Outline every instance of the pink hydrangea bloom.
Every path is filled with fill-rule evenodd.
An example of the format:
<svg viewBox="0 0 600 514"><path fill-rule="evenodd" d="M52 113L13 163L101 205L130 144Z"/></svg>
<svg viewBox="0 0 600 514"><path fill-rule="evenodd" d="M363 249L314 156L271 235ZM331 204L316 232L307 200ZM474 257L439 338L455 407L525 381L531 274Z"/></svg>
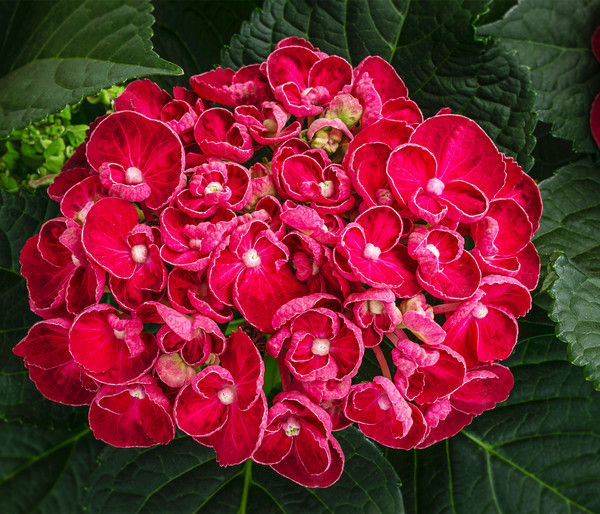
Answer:
<svg viewBox="0 0 600 514"><path fill-rule="evenodd" d="M191 77L192 90L178 87L166 92L148 79L132 82L114 102L115 112L98 118L47 192L60 206L61 216L49 221L24 245L20 260L32 311L43 317L15 348L41 393L52 400L72 405L89 405L88 421L96 438L118 447L147 447L172 441L177 427L200 444L213 448L220 465L236 465L249 458L306 487L329 487L343 473L344 455L332 432L356 424L365 436L395 449L423 448L455 434L480 414L506 398L514 382L509 371L497 362L508 357L517 341L517 319L529 311L541 261L531 240L540 223L542 204L538 187L511 157L504 156L478 124L445 108L426 120L394 67L378 56L368 56L355 67L341 57L329 55L298 36L279 41L266 61L235 70L218 68ZM265 361L272 358L269 378L265 385Z"/></svg>

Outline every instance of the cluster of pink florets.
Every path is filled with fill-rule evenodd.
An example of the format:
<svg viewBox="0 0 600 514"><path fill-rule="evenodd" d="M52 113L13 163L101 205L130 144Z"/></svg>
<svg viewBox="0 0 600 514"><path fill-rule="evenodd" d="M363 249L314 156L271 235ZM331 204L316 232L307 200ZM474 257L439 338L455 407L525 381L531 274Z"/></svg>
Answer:
<svg viewBox="0 0 600 514"><path fill-rule="evenodd" d="M250 458L305 486L325 487L339 479L345 459L334 433L354 423L369 437L390 448L423 448L454 434L483 411L506 399L513 383L511 372L496 362L508 357L517 341L517 318L528 312L539 273L539 259L531 240L542 213L538 188L513 160L502 155L477 123L444 110L426 121L393 68L379 57L367 57L354 69L342 58L325 54L300 38L281 40L266 62L237 70L217 69L191 78L192 90L174 88L172 96L148 80L133 82L115 102L115 112L93 122L86 140L47 191L60 204L61 216L49 221L26 244L21 255L22 274L27 280L32 310L43 318L16 347L39 390L52 400L72 405L89 405L89 423L96 437L119 448L169 443L178 427L203 445L213 447L221 465L234 465ZM283 390L269 404L263 389L265 353L277 360ZM367 351L382 370L368 382L357 377ZM223 335L236 310L246 322L246 329Z"/></svg>

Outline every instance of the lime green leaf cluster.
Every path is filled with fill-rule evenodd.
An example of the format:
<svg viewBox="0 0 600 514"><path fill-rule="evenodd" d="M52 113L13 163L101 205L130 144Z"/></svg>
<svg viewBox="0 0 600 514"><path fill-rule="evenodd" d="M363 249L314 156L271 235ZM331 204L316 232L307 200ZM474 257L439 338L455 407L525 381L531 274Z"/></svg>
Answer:
<svg viewBox="0 0 600 514"><path fill-rule="evenodd" d="M15 130L7 137L0 141L0 188L12 193L22 189L30 191L41 186L48 185L60 171L68 158L72 156L76 149L84 140L89 125L77 121L88 121L85 107L98 104L99 108L94 110L99 115L112 110L111 101L125 89L121 86L113 86L92 97L87 97L76 105L67 107L57 114L51 114L41 121L34 122L25 129Z"/></svg>

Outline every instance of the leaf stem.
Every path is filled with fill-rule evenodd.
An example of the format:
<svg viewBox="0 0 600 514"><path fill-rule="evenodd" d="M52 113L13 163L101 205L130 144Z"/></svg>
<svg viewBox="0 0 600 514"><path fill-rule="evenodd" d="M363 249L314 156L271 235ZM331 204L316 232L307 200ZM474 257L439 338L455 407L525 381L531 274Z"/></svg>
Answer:
<svg viewBox="0 0 600 514"><path fill-rule="evenodd" d="M237 514L246 514L247 505L249 489L252 477L252 459L247 459L244 465L244 482L241 501L240 507Z"/></svg>

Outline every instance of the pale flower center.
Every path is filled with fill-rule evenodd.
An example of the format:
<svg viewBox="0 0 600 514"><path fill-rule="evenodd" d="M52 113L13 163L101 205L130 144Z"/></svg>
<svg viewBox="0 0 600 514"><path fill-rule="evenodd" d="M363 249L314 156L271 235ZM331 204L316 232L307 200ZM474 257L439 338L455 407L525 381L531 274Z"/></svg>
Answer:
<svg viewBox="0 0 600 514"><path fill-rule="evenodd" d="M376 261L379 257L381 253L381 249L371 243L367 243L364 249L362 254L365 259L372 261Z"/></svg>
<svg viewBox="0 0 600 514"><path fill-rule="evenodd" d="M384 310L384 306L382 302L375 300L368 300L367 303L369 312L374 315L378 315L382 314Z"/></svg>
<svg viewBox="0 0 600 514"><path fill-rule="evenodd" d="M486 306L480 302L479 301L475 307L474 307L472 311L472 315L476 318L481 319L483 318L488 314L488 310Z"/></svg>
<svg viewBox="0 0 600 514"><path fill-rule="evenodd" d="M290 416L283 422L282 427L288 437L292 437L296 436L300 432L301 426L300 421L294 416Z"/></svg>
<svg viewBox="0 0 600 514"><path fill-rule="evenodd" d="M300 95L301 98L303 98L307 96L312 90L314 88L310 87L309 87L302 91L302 93Z"/></svg>
<svg viewBox="0 0 600 514"><path fill-rule="evenodd" d="M262 123L269 133L276 133L278 128L275 119L271 118L267 118Z"/></svg>
<svg viewBox="0 0 600 514"><path fill-rule="evenodd" d="M217 182L210 182L205 188L204 192L205 194L217 192L221 192L223 191L223 187L221 183Z"/></svg>
<svg viewBox="0 0 600 514"><path fill-rule="evenodd" d="M225 405L229 405L236 401L237 395L234 387L227 385L220 390L217 394L218 399Z"/></svg>
<svg viewBox="0 0 600 514"><path fill-rule="evenodd" d="M318 183L321 189L321 193L324 198L328 198L334 194L335 188L333 183L330 179L326 181Z"/></svg>
<svg viewBox="0 0 600 514"><path fill-rule="evenodd" d="M391 192L389 189L383 188L382 189L378 189L375 194L375 196L377 200L378 205L392 205L393 201L393 197Z"/></svg>
<svg viewBox="0 0 600 514"><path fill-rule="evenodd" d="M391 403L388 396L386 394L382 394L379 398L378 401L378 405L381 409L385 411L391 408Z"/></svg>
<svg viewBox="0 0 600 514"><path fill-rule="evenodd" d="M128 167L125 173L125 183L129 185L135 185L139 184L143 182L143 176L141 170L135 167Z"/></svg>
<svg viewBox="0 0 600 514"><path fill-rule="evenodd" d="M81 262L79 260L75 255L76 254L72 254L72 261L75 266L81 266Z"/></svg>
<svg viewBox="0 0 600 514"><path fill-rule="evenodd" d="M437 178L433 178L428 181L425 187L427 193L433 196L440 196L444 190L445 186L443 182Z"/></svg>
<svg viewBox="0 0 600 514"><path fill-rule="evenodd" d="M314 262L312 264L312 270L311 275L313 276L317 275L320 271L320 267Z"/></svg>
<svg viewBox="0 0 600 514"><path fill-rule="evenodd" d="M313 341L311 350L314 355L324 356L328 354L330 349L330 341L325 338L315 338Z"/></svg>
<svg viewBox="0 0 600 514"><path fill-rule="evenodd" d="M129 390L130 395L135 398L142 399L146 396L145 392L141 386Z"/></svg>
<svg viewBox="0 0 600 514"><path fill-rule="evenodd" d="M248 249L242 256L242 261L246 267L254 268L260 265L261 261L260 257L255 249Z"/></svg>
<svg viewBox="0 0 600 514"><path fill-rule="evenodd" d="M201 248L202 244L202 239L189 239L188 244L189 247L193 249L199 250Z"/></svg>
<svg viewBox="0 0 600 514"><path fill-rule="evenodd" d="M114 335L117 339L121 340L125 339L126 335L126 331L124 330L118 330L114 329L113 331Z"/></svg>
<svg viewBox="0 0 600 514"><path fill-rule="evenodd" d="M145 263L148 257L148 250L145 244L139 244L133 246L131 250L131 256L134 262L141 264Z"/></svg>
<svg viewBox="0 0 600 514"><path fill-rule="evenodd" d="M428 244L425 248L431 252L436 258L439 258L440 254L440 253L436 246L432 244Z"/></svg>

